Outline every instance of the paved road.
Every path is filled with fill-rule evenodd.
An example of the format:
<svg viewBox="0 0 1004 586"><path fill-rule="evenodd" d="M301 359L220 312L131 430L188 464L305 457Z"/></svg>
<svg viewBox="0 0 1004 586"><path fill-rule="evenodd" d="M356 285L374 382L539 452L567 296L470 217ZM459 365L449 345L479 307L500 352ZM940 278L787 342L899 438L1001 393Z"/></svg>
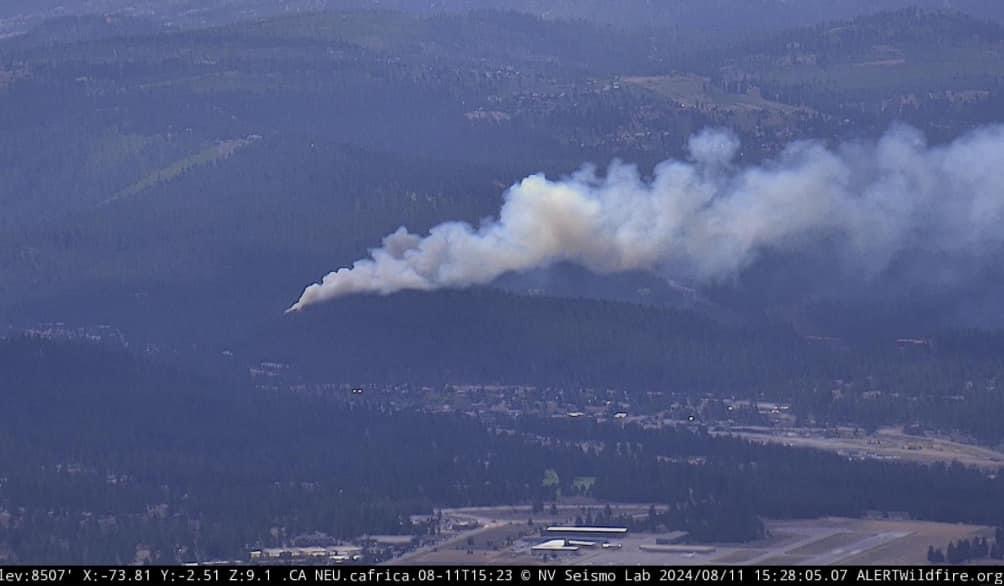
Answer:
<svg viewBox="0 0 1004 586"><path fill-rule="evenodd" d="M886 532L871 536L825 553L811 558L801 563L801 565L832 565L837 563L841 560L851 557L893 541L897 540L911 534L908 532Z"/></svg>
<svg viewBox="0 0 1004 586"><path fill-rule="evenodd" d="M767 546L764 553L741 562L744 565L762 565L763 561L772 558L785 555L792 551L804 546L845 531L840 529L830 528L801 528L798 530L786 529L786 531L792 531L798 533L800 537L792 541L776 546Z"/></svg>

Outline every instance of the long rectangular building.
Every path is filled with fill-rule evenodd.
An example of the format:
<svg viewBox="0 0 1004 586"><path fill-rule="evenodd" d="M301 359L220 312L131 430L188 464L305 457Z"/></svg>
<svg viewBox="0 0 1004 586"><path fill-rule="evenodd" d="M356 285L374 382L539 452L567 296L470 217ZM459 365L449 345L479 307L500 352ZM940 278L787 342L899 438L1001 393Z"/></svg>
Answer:
<svg viewBox="0 0 1004 586"><path fill-rule="evenodd" d="M611 536L623 536L628 533L628 529L624 527L605 527L573 526L551 526L546 528L547 533L562 535L578 535Z"/></svg>

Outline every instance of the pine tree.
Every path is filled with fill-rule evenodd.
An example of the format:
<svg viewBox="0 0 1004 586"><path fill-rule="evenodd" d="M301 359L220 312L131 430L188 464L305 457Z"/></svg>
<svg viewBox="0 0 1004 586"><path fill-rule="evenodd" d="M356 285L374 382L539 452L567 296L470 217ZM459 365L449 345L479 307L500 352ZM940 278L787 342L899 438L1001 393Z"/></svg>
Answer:
<svg viewBox="0 0 1004 586"><path fill-rule="evenodd" d="M960 540L957 549L957 554L962 562L966 561L972 558L972 547L971 543L968 539Z"/></svg>
<svg viewBox="0 0 1004 586"><path fill-rule="evenodd" d="M945 555L940 548L935 549L934 556L935 556L934 563L941 564L945 563Z"/></svg>

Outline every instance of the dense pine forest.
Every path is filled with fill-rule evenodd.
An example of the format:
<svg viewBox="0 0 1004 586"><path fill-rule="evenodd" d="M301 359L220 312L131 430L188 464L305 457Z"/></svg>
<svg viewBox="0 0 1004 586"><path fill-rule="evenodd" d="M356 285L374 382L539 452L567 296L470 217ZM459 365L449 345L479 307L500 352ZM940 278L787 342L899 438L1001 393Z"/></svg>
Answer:
<svg viewBox="0 0 1004 586"><path fill-rule="evenodd" d="M698 428L649 428L526 417L487 423L472 417L401 412L342 397L310 397L251 389L182 373L98 344L17 338L0 343L0 367L6 375L0 386L0 465L5 472L0 485L0 544L15 561L132 562L139 543L152 549L161 563L243 558L248 548L277 545L296 535L320 532L342 539L379 532L419 534L426 529L409 521L409 514L431 514L437 507L500 504L550 503L560 495L582 494L575 478L595 477L589 496L620 502L656 503L669 508L648 521L687 530L698 540L741 541L763 537L762 518L801 518L828 515L857 516L871 510L904 512L923 519L1001 524L1004 512L999 500L1002 479L959 466L850 461L837 455L711 436Z"/></svg>

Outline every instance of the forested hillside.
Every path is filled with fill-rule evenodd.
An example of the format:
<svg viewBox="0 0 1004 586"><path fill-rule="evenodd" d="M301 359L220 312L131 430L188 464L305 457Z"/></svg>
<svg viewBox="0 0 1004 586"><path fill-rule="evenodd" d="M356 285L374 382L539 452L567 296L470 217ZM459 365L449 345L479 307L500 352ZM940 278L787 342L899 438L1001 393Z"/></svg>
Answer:
<svg viewBox="0 0 1004 586"><path fill-rule="evenodd" d="M323 10L357 10L377 7L423 15L489 9L521 12L558 20L582 20L632 29L651 29L719 43L725 37L740 35L751 36L777 30L912 6L928 9L954 8L982 17L1003 18L1004 12L995 0L843 0L836 2L821 0L803 0L796 2L781 0L679 0L664 2L641 0L479 0L216 0L200 2L189 0L81 0L70 5L54 0L23 1L13 0L0 7L0 18L10 19L9 27L19 30L47 17L67 14L122 13L190 27L206 27L235 21Z"/></svg>
<svg viewBox="0 0 1004 586"><path fill-rule="evenodd" d="M107 346L17 338L0 342L0 504L0 557L15 562L62 562L129 563L148 552L148 562L167 563L243 558L248 548L286 544L299 535L321 532L338 539L378 532L424 534L431 527L409 522L408 514L431 514L436 506L548 503L559 495L582 494L624 502L650 502L668 506L667 512L644 520L627 520L639 530L659 522L690 531L696 539L743 541L763 536L761 517L786 518L861 514L869 509L900 510L927 519L999 524L1004 516L999 500L1002 480L971 469L886 462L853 462L839 456L710 436L699 429L642 427L529 417L485 423L463 415L432 415L390 410L356 395L313 397L283 391L269 392L181 373ZM574 479L595 478L591 488L583 489Z"/></svg>
<svg viewBox="0 0 1004 586"><path fill-rule="evenodd" d="M528 499L544 468L559 457L516 440L490 435L474 421L384 411L363 405L301 399L285 393L257 393L164 370L116 350L78 344L16 339L0 343L0 411L2 418L0 509L6 520L0 527L0 549L20 562L69 561L132 562L137 543L148 544L162 563L243 557L246 545L282 543L287 537L318 530L343 538L370 532L412 532L406 515L430 511L433 504L481 504ZM486 473L485 460L508 463L506 474ZM269 535L273 526L283 527L283 535Z"/></svg>
<svg viewBox="0 0 1004 586"><path fill-rule="evenodd" d="M948 125L962 123L975 126L999 120L1004 29L1000 24L957 12L927 12L913 8L863 17L847 22L832 22L783 33L725 51L718 68L711 74L722 86L741 93L755 88L763 97L789 104L809 107L838 116L848 116L857 121L856 131L860 133L862 123L878 128L896 121L910 122L926 128L935 138L953 135Z"/></svg>
<svg viewBox="0 0 1004 586"><path fill-rule="evenodd" d="M801 29L710 51L702 58L678 54L671 38L653 39L594 24L497 11L428 15L381 10L292 15L201 30L82 34L94 20L60 20L0 44L0 204L0 316L15 329L58 320L74 327L110 323L136 343L205 358L229 346L244 348L256 360L285 347L307 346L323 357L330 342L309 332L329 329L324 314L351 326L362 347L379 346L392 336L370 324L381 316L395 324L440 304L461 307L464 323L430 319L421 327L439 347L441 363L421 370L506 380L534 371L552 382L598 376L604 383L693 384L706 375L708 388L722 385L720 363L734 364L727 386L788 385L805 378L860 375L854 360L835 358L817 364L815 351L789 333L761 358L727 329L711 343L689 333L672 342L644 328L623 327L639 309L606 303L580 311L549 300L471 293L360 299L288 323L277 318L302 287L331 267L347 265L401 224L419 232L448 218L473 222L496 213L503 190L529 173L569 174L587 160L602 164L617 156L646 165L683 153L688 135L707 125L725 125L741 135L743 162L770 157L792 137L865 134L901 117L944 139L988 117L999 97L999 26L955 13L895 12ZM657 306L689 307L730 324L774 322L779 331L867 340L936 334L941 327L995 322L987 308L997 276L903 306L901 289L853 295L838 301L814 298L821 291L849 291L810 266L791 284L799 260L763 258L737 281L697 291L672 285L661 289L637 280L561 280L560 272L503 280L512 291L625 299ZM417 340L401 344L391 367L346 358L323 377L404 379L425 361ZM678 315L657 313L643 321L658 331L675 331ZM917 92L917 72L933 53L945 64L924 77L926 93ZM530 353L527 341L553 322L552 344ZM509 347L526 348L506 360L485 359ZM606 357L593 368L580 366L584 356ZM610 331L620 332L618 344L603 345ZM663 361L677 355L682 371ZM580 333L565 342L570 324ZM527 372L515 363L539 363Z"/></svg>
<svg viewBox="0 0 1004 586"><path fill-rule="evenodd" d="M0 173L0 265L7 276L0 284L0 311L19 326L52 319L107 320L102 304L128 309L171 288L186 302L158 301L235 319L235 307L248 303L239 320L253 320L286 306L298 287L326 268L350 262L400 224L419 231L445 218L473 221L495 213L502 190L530 172L568 174L588 160L603 165L616 156L648 166L669 156L683 156L687 136L707 125L726 125L740 133L746 162L772 155L792 137L871 133L902 117L941 139L957 134L993 113L1000 89L993 50L998 27L953 14L895 13L787 33L742 50L745 62L724 49L700 61L710 77L683 74L671 40L654 41L593 25L490 12L432 16L366 11L280 18L202 31L168 32L75 41L58 35L44 44L37 37L8 39L2 43ZM795 53L815 60L814 37L834 64L865 61L861 47L891 46L881 51L915 50L908 32L922 26L947 63L966 63L965 75L948 66L923 80L934 93L915 93L916 78L898 75L895 63L882 68L880 89L855 89L854 80L788 82L770 72L790 56L792 41L806 46ZM713 296L722 304L757 295L755 284L749 291ZM144 323L143 334L176 324ZM221 295L231 282L243 295Z"/></svg>

